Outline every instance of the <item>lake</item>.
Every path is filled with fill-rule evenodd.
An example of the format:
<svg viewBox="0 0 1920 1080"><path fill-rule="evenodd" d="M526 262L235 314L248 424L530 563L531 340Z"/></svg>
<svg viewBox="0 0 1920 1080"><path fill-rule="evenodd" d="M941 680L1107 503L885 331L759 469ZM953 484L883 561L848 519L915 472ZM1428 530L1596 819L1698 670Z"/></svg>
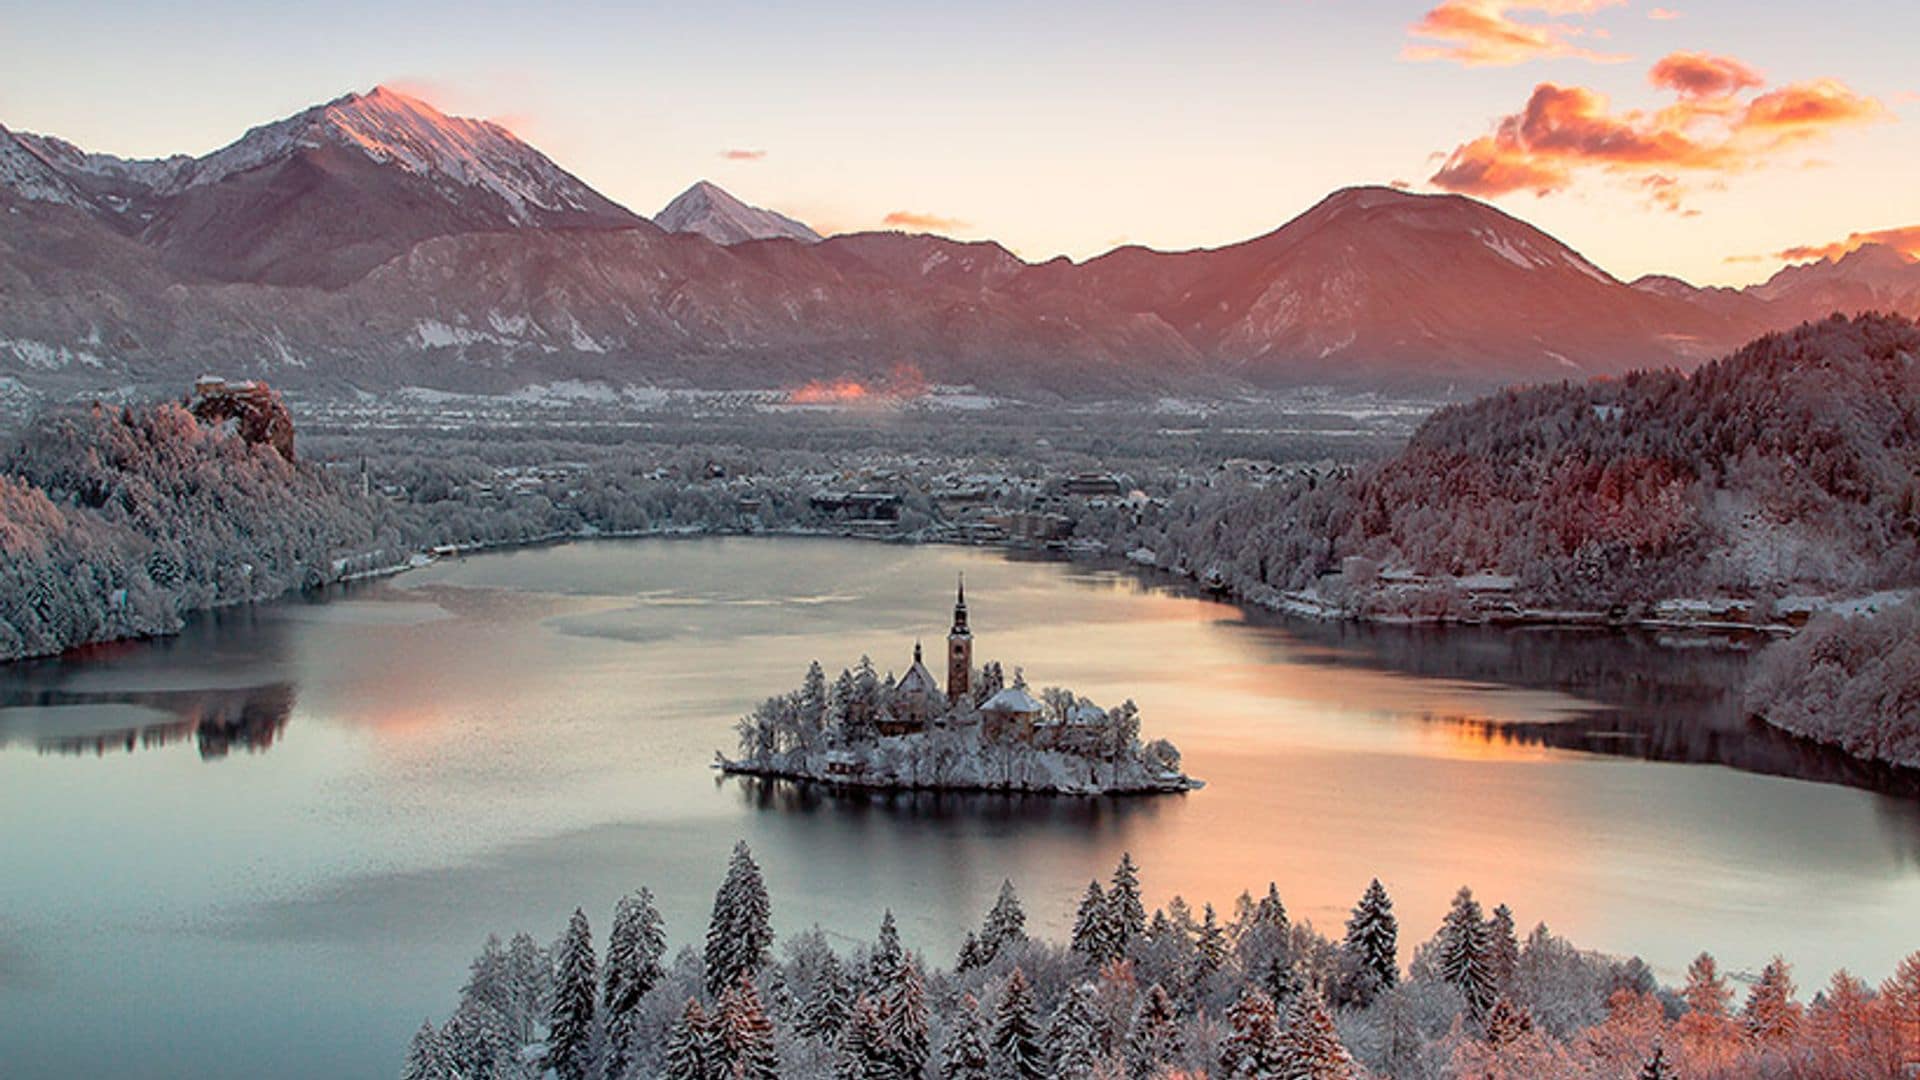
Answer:
<svg viewBox="0 0 1920 1080"><path fill-rule="evenodd" d="M1128 849L1141 864L1149 906L1175 894L1228 907L1239 892L1276 881L1293 914L1334 935L1371 876L1384 880L1401 918L1402 961L1432 933L1459 885L1593 948L1641 955L1670 981L1701 948L1743 972L1785 952L1807 995L1841 964L1876 982L1920 942L1920 805L1911 776L1865 768L1744 723L1736 707L1742 655L1621 634L1316 625L1251 614L1117 569L1006 557L993 551L822 540L732 538L593 542L474 556L326 595L207 615L174 640L102 647L56 661L0 667L0 1074L8 1076L383 1077L397 1074L411 1031L450 1012L469 960L488 933L527 929L550 941L579 904L602 939L617 895L644 884L658 895L675 946L698 940L730 846L745 837L766 871L778 927L867 938L891 907L908 942L942 965L1011 877L1038 932L1063 937L1079 893ZM816 656L834 673L869 652L881 670L905 671L915 638L938 643L964 570L978 660L1022 666L1034 686L1067 685L1104 704L1136 699L1147 735L1173 738L1206 789L1186 795L1109 800L938 796L847 798L716 777L709 766L738 716L763 697L793 688Z"/></svg>

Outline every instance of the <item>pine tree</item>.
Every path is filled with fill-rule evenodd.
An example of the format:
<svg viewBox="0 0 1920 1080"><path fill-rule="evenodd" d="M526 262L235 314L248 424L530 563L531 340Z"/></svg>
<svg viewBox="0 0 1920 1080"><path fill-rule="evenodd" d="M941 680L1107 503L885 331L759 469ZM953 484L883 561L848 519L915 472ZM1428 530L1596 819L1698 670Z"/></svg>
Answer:
<svg viewBox="0 0 1920 1080"><path fill-rule="evenodd" d="M430 1021L423 1023L411 1042L402 1074L402 1080L452 1080L446 1053L440 1034Z"/></svg>
<svg viewBox="0 0 1920 1080"><path fill-rule="evenodd" d="M1035 1022L1032 990L1024 973L1017 966L1008 977L995 1016L991 1044L998 1075L1008 1080L1042 1080L1047 1074L1045 1056L1038 1041L1038 1030Z"/></svg>
<svg viewBox="0 0 1920 1080"><path fill-rule="evenodd" d="M1253 920L1255 924L1273 929L1285 935L1290 929L1290 921L1284 904L1278 891L1276 883L1270 882L1268 891L1254 907Z"/></svg>
<svg viewBox="0 0 1920 1080"><path fill-rule="evenodd" d="M996 901L986 918L980 937L982 952L981 966L989 963L1008 947L1016 946L1025 940L1025 916L1011 881L1004 880Z"/></svg>
<svg viewBox="0 0 1920 1080"><path fill-rule="evenodd" d="M884 1032L884 1021L878 1003L863 994L854 1004L848 1021L842 1030L834 1074L841 1080L895 1080Z"/></svg>
<svg viewBox="0 0 1920 1080"><path fill-rule="evenodd" d="M987 961L983 957L985 950L976 934L972 931L968 931L958 952L955 967L956 974L966 972L984 966Z"/></svg>
<svg viewBox="0 0 1920 1080"><path fill-rule="evenodd" d="M1896 1044L1896 1052L1904 1055L1906 1060L1920 1060L1920 952L1915 952L1904 958L1897 966L1893 975L1881 985L1882 1006L1893 1030Z"/></svg>
<svg viewBox="0 0 1920 1080"><path fill-rule="evenodd" d="M1123 955L1133 942L1144 935L1146 924L1146 914L1143 905L1137 867L1130 854L1124 852L1113 874L1108 894L1109 916L1108 920L1115 956Z"/></svg>
<svg viewBox="0 0 1920 1080"><path fill-rule="evenodd" d="M1459 990L1466 1003L1469 1016L1476 1021L1484 1019L1497 996L1497 986L1492 965L1492 947L1487 924L1482 916L1480 907L1468 888L1463 887L1456 896L1440 931L1440 972L1443 979Z"/></svg>
<svg viewBox="0 0 1920 1080"><path fill-rule="evenodd" d="M1091 881L1078 909L1071 936L1071 950L1085 957L1097 966L1110 958L1113 938L1109 923L1110 913L1105 895L1098 881Z"/></svg>
<svg viewBox="0 0 1920 1080"><path fill-rule="evenodd" d="M1157 981L1143 995L1131 1021L1126 1039L1126 1058L1129 1074L1137 1080L1153 1077L1172 1064L1184 1052L1184 1044L1177 1012L1173 1000Z"/></svg>
<svg viewBox="0 0 1920 1080"><path fill-rule="evenodd" d="M802 1036L830 1041L837 1039L851 1012L851 1003L846 977L836 957L828 953L813 974L795 1024L796 1033Z"/></svg>
<svg viewBox="0 0 1920 1080"><path fill-rule="evenodd" d="M778 1080L779 1063L775 1048L773 1026L765 1011L751 978L744 977L722 997L719 1006L718 1027L727 1076L733 1080Z"/></svg>
<svg viewBox="0 0 1920 1080"><path fill-rule="evenodd" d="M1345 1000L1363 1008L1381 991L1393 987L1398 981L1397 940L1397 921L1393 913L1392 902L1378 878L1372 880L1348 920L1342 950L1349 967L1355 976L1342 994Z"/></svg>
<svg viewBox="0 0 1920 1080"><path fill-rule="evenodd" d="M1509 987L1518 963L1519 949L1512 911L1503 903L1496 907L1488 923L1488 936L1490 951L1490 967L1497 991L1504 993Z"/></svg>
<svg viewBox="0 0 1920 1080"><path fill-rule="evenodd" d="M884 912L875 946L869 958L865 984L867 994L878 1000L890 990L906 966L905 952L900 940L894 917L890 909Z"/></svg>
<svg viewBox="0 0 1920 1080"><path fill-rule="evenodd" d="M549 1016L546 1063L561 1080L586 1080L592 1074L596 989L595 958L590 928L583 911L576 909L571 918L560 949L554 995Z"/></svg>
<svg viewBox="0 0 1920 1080"><path fill-rule="evenodd" d="M1782 957L1775 956L1763 969L1759 979L1752 988L1745 1004L1743 1018L1749 1034L1762 1043L1784 1043L1791 1040L1798 1028L1799 1008L1792 999L1795 989L1788 966Z"/></svg>
<svg viewBox="0 0 1920 1080"><path fill-rule="evenodd" d="M509 1075L512 1068L518 1065L518 1048L523 1045L508 1033L498 1013L472 1001L464 1001L441 1031L440 1040L449 1077L486 1078Z"/></svg>
<svg viewBox="0 0 1920 1080"><path fill-rule="evenodd" d="M665 976L660 961L665 949L664 925L650 892L644 888L619 900L616 907L603 976L602 1006L608 1037L607 1075L614 1077L624 1076L633 1059L639 1001Z"/></svg>
<svg viewBox="0 0 1920 1080"><path fill-rule="evenodd" d="M986 1027L977 999L970 994L963 996L955 1019L949 1030L942 1056L941 1080L989 1080L991 1073Z"/></svg>
<svg viewBox="0 0 1920 1080"><path fill-rule="evenodd" d="M1265 993L1254 987L1246 987L1228 1011L1228 1020L1231 1030L1221 1047L1221 1076L1230 1080L1269 1080L1280 1075L1285 1063L1281 1024L1275 1004Z"/></svg>
<svg viewBox="0 0 1920 1080"><path fill-rule="evenodd" d="M705 1012L697 1000L689 999L681 1015L670 1027L664 1049L667 1080L719 1080L723 1075L716 1035Z"/></svg>
<svg viewBox="0 0 1920 1080"><path fill-rule="evenodd" d="M1289 1014L1288 1023L1280 1039L1282 1067L1276 1075L1283 1080L1350 1080L1356 1072L1353 1061L1340 1040L1332 1018L1317 992L1309 990L1297 996Z"/></svg>
<svg viewBox="0 0 1920 1080"><path fill-rule="evenodd" d="M708 994L716 999L743 978L751 976L766 962L772 943L770 904L765 884L745 842L740 840L733 849L727 874L716 896L705 948L706 975L705 984Z"/></svg>
<svg viewBox="0 0 1920 1080"><path fill-rule="evenodd" d="M1703 951L1691 963L1688 970L1688 981L1681 995L1690 1012L1709 1017L1723 1018L1727 1016L1734 992L1719 972L1714 957Z"/></svg>
<svg viewBox="0 0 1920 1080"><path fill-rule="evenodd" d="M803 685L800 703L803 728L809 746L817 746L827 727L829 706L829 693L823 669L817 659L810 663Z"/></svg>
<svg viewBox="0 0 1920 1080"><path fill-rule="evenodd" d="M1105 1039L1102 1030L1102 1018L1097 1005L1093 985L1083 983L1071 987L1063 997L1048 1026L1046 1044L1052 1055L1053 1067L1050 1076L1055 1080L1090 1080L1104 1053Z"/></svg>
<svg viewBox="0 0 1920 1080"><path fill-rule="evenodd" d="M1502 995L1489 1012L1486 1021L1486 1041L1496 1047L1504 1046L1520 1038L1533 1029L1532 1016L1524 1009L1516 1005L1509 997Z"/></svg>
<svg viewBox="0 0 1920 1080"><path fill-rule="evenodd" d="M1666 1059L1663 1047L1656 1045L1653 1052L1638 1074L1639 1080L1678 1080L1678 1074Z"/></svg>
<svg viewBox="0 0 1920 1080"><path fill-rule="evenodd" d="M1217 915L1211 903L1203 906L1203 917L1195 942L1194 968L1191 981L1196 984L1223 968L1229 956L1229 948L1224 930L1219 925Z"/></svg>
<svg viewBox="0 0 1920 1080"><path fill-rule="evenodd" d="M930 1055L927 1008L924 982L915 964L908 962L903 964L880 1002L884 1036L890 1063L896 1076L918 1080L923 1074Z"/></svg>

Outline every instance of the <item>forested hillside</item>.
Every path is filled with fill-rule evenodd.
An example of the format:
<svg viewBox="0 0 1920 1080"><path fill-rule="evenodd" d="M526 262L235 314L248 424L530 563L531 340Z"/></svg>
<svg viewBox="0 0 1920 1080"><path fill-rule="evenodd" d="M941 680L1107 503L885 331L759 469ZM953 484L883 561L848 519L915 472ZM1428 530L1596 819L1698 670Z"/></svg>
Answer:
<svg viewBox="0 0 1920 1080"><path fill-rule="evenodd" d="M1634 373L1624 378L1510 391L1435 413L1399 454L1341 484L1279 486L1252 497L1200 498L1145 541L1161 564L1216 569L1243 589L1324 587L1363 612L1396 602L1372 587L1378 568L1405 568L1439 583L1486 572L1517 577L1520 598L1535 604L1642 612L1661 598L1725 594L1766 602L1792 593L1861 591L1920 582L1920 327L1901 317L1835 318L1762 339L1689 375L1668 371ZM1446 598L1419 597L1445 611Z"/></svg>
<svg viewBox="0 0 1920 1080"><path fill-rule="evenodd" d="M402 527L383 506L350 493L316 466L295 464L267 441L252 442L229 424L203 424L178 403L129 408L102 405L53 411L39 417L0 460L0 660L54 653L77 644L174 631L188 611L275 595L403 556Z"/></svg>

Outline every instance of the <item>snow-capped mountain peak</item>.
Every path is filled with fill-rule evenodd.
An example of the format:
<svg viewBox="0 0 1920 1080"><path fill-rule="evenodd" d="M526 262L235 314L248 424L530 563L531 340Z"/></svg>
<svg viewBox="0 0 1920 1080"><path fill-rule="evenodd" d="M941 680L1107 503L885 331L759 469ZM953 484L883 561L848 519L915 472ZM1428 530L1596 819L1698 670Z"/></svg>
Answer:
<svg viewBox="0 0 1920 1080"><path fill-rule="evenodd" d="M357 150L376 163L391 164L430 181L486 190L507 202L512 222L527 225L537 213L597 212L605 203L596 193L500 125L490 121L448 116L420 99L382 86L364 94L354 93L251 130L234 143L194 162L161 190L165 194L207 185L305 150L333 146Z"/></svg>
<svg viewBox="0 0 1920 1080"><path fill-rule="evenodd" d="M719 244L728 245L756 239L788 238L807 243L820 242L821 236L807 225L777 212L749 205L709 181L701 180L670 202L654 219L656 224L669 231L698 233Z"/></svg>

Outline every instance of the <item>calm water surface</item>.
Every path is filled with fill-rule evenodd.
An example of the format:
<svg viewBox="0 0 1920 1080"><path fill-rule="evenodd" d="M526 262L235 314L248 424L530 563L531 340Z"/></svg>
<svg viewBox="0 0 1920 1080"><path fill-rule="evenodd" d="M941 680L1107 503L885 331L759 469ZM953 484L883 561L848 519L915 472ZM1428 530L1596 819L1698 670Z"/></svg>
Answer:
<svg viewBox="0 0 1920 1080"><path fill-rule="evenodd" d="M1920 943L1920 807L1910 778L1880 774L1747 727L1731 704L1741 658L1632 638L1554 633L1389 630L1266 621L1112 572L966 550L820 541L734 539L595 543L474 557L333 597L220 614L167 642L113 647L58 662L0 667L0 1076L392 1076L420 1019L448 1013L467 961L488 932L527 929L548 940L580 904L602 933L616 896L644 883L659 895L676 944L697 940L729 846L746 837L768 873L779 927L866 936L891 906L910 942L944 963L1005 876L1016 880L1038 929L1059 935L1087 879L1131 849L1153 904L1179 893L1220 904L1274 879L1294 912L1331 931L1374 874L1394 895L1407 946L1430 935L1459 884L1595 948L1642 955L1670 979L1702 947L1744 970L1783 950L1810 988L1841 964L1875 980ZM841 799L716 779L707 766L740 712L795 683L815 655L836 670L868 651L883 669L904 670L914 638L938 639L957 571L966 571L978 654L1109 703L1131 695L1209 786L1189 796L1114 801L970 798Z"/></svg>

